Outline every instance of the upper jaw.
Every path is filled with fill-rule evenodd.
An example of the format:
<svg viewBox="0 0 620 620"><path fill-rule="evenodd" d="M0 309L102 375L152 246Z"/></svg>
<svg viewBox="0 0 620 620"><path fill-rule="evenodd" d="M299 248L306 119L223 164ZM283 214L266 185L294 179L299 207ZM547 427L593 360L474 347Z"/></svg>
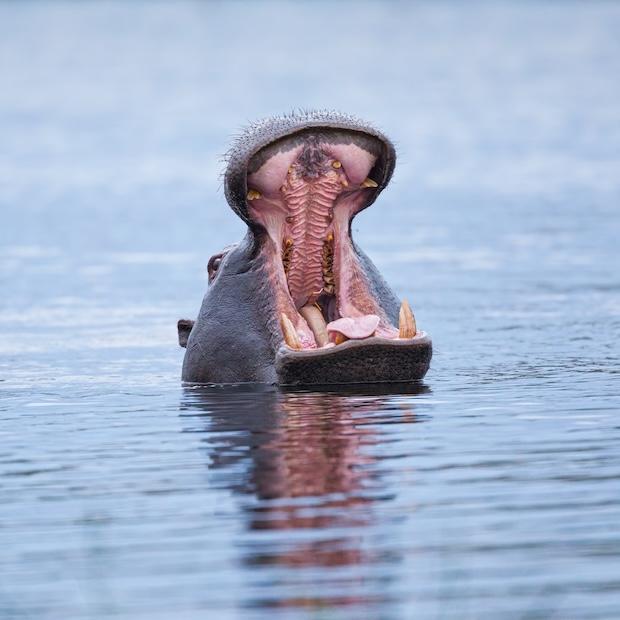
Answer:
<svg viewBox="0 0 620 620"><path fill-rule="evenodd" d="M310 110L271 117L254 122L242 130L226 155L226 169L224 173L224 186L226 198L233 211L251 227L255 229L255 224L252 220L248 211L246 199L247 191L247 173L249 160L264 147L281 139L311 129L346 130L376 138L382 144L382 167L380 173L372 178L378 183L377 191L364 207L369 206L388 183L393 173L396 157L394 146L386 136L369 122L359 118L332 110Z"/></svg>

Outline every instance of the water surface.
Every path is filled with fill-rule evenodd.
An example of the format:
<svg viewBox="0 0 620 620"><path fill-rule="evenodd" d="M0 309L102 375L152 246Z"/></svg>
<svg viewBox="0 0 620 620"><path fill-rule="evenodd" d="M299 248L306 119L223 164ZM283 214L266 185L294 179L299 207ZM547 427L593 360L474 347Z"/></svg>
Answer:
<svg viewBox="0 0 620 620"><path fill-rule="evenodd" d="M620 296L618 249L620 186L620 5L606 2L398 3L0 3L0 505L0 617L10 619L157 618L620 618L620 454L618 448ZM407 297L436 348L431 369L422 385L288 392L262 387L184 389L179 378L183 351L176 346L176 319L196 315L205 286L208 257L243 234L243 225L225 205L220 186L221 155L238 127L249 119L298 107L335 107L370 118L395 139L400 156L394 181L375 205L356 220L353 233L401 297Z"/></svg>

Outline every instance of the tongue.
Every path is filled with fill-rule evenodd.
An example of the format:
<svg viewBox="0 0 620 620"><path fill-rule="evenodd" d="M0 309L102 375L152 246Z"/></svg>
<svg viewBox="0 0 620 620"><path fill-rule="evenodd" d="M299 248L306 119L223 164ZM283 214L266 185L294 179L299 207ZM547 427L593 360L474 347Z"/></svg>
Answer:
<svg viewBox="0 0 620 620"><path fill-rule="evenodd" d="M363 339L372 336L375 332L381 319L376 315L371 314L359 317L344 317L331 322L326 327L327 331L331 336L335 332L343 335L349 339Z"/></svg>

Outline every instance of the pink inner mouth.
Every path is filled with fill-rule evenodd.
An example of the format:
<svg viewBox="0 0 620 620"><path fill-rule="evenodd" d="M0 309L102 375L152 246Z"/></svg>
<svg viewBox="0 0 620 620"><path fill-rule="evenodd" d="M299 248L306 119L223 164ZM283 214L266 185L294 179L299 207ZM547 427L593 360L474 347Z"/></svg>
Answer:
<svg viewBox="0 0 620 620"><path fill-rule="evenodd" d="M249 174L247 202L250 216L265 227L273 244L273 267L271 271L278 310L290 320L303 350L330 345L327 338L337 343L350 338L363 339L374 335L396 339L400 332L392 325L373 295L349 236L349 221L369 200L378 184L368 177L378 157L355 144L333 144L309 135L302 143L296 141L286 142L254 171Z"/></svg>

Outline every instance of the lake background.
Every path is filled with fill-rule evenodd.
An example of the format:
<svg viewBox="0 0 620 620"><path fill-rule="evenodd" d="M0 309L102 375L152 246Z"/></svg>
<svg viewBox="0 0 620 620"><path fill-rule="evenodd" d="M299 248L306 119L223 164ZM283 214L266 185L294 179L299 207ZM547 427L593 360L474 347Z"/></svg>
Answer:
<svg viewBox="0 0 620 620"><path fill-rule="evenodd" d="M620 4L611 2L419 2L134 3L1 2L0 11L0 619L386 618L620 618L619 348L620 328ZM196 316L205 287L208 257L242 236L244 227L225 203L221 183L222 155L241 126L253 119L298 108L336 108L370 119L395 140L399 156L394 180L375 205L354 221L354 236L400 295L410 300L420 328L433 335L435 354L424 385L407 390L362 388L330 393L280 392L268 387L184 389L179 381L183 352L176 344L176 319Z"/></svg>

